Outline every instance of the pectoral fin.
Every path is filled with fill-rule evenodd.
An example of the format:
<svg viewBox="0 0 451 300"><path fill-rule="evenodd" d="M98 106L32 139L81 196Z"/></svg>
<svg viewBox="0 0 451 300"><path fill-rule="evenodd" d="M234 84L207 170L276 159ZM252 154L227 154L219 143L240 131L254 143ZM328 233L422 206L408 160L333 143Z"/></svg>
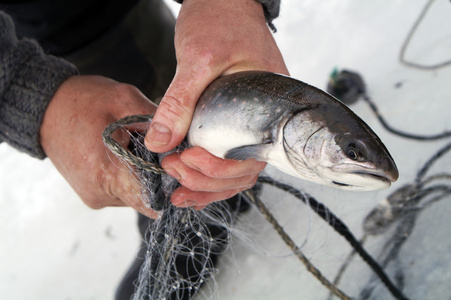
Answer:
<svg viewBox="0 0 451 300"><path fill-rule="evenodd" d="M234 148L226 152L223 158L243 161L250 158L253 158L259 161L267 161L268 159L267 155L273 144L269 142L269 143L262 144L248 145Z"/></svg>

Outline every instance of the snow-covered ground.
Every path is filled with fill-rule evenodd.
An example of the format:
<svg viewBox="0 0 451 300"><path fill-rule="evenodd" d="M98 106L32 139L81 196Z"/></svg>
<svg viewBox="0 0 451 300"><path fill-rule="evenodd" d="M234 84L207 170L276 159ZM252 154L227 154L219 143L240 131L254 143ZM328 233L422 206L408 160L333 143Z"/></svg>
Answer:
<svg viewBox="0 0 451 300"><path fill-rule="evenodd" d="M130 208L108 208L96 211L85 206L48 160L40 161L27 157L2 143L0 150L0 299L112 299L116 287L136 252L139 242L135 214ZM398 59L403 42L427 0L340 0L282 0L281 18L274 21L278 31L276 37L292 76L323 89L333 68L345 68L359 72L365 80L370 95L391 125L404 131L426 134L451 130L451 66L430 71L424 71L402 65ZM256 236L252 245L236 239L232 249L222 259L217 279L220 299L234 300L261 299L327 299L328 290L317 281L292 254L257 211L253 210L243 216L240 226ZM387 272L403 270L404 278L404 292L410 299L449 299L451 292L451 239L449 235L451 206L449 196L422 213L396 261L390 265ZM306 191L325 204L344 221L357 237L363 236L362 220L381 200L401 186L414 180L417 170L450 139L431 142L421 142L404 139L386 132L364 102L359 102L350 107L372 127L388 147L399 167L400 179L388 190L360 193L346 192L296 180L269 168L267 173ZM347 243L306 207L282 192L267 187L263 198L307 256L329 279L333 278L351 250ZM435 0L406 52L406 58L417 63L434 64L451 59L451 2L444 0ZM372 272L362 260L354 257L339 286L349 295L356 297L371 278ZM377 258L388 235L369 239L365 247ZM433 169L433 173L449 172L451 155L445 155ZM375 299L392 299L383 286L376 281ZM170 4L176 10L178 5Z"/></svg>

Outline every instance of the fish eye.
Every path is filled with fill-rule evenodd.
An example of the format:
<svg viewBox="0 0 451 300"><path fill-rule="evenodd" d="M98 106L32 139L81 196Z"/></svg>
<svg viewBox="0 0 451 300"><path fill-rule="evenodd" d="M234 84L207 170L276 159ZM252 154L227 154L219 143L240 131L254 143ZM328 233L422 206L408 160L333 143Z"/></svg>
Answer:
<svg viewBox="0 0 451 300"><path fill-rule="evenodd" d="M367 160L367 152L366 147L363 143L359 142L352 142L348 144L348 145L345 152L347 157L352 160L362 162Z"/></svg>
<svg viewBox="0 0 451 300"><path fill-rule="evenodd" d="M357 160L358 156L356 152L353 150L348 150L347 155L350 159L355 160Z"/></svg>

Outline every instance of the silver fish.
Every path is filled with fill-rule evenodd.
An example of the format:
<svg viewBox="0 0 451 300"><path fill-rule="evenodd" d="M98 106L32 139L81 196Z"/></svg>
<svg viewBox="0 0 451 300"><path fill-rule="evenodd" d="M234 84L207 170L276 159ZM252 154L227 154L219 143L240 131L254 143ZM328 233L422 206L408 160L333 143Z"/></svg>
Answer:
<svg viewBox="0 0 451 300"><path fill-rule="evenodd" d="M269 163L284 172L302 179L347 190L364 191L388 188L398 177L398 171L395 163L385 146L371 128L347 107L334 97L316 88L295 79L274 73L255 71L247 71L232 74L215 80L205 91L199 99L188 134L188 142L193 146L200 146L216 156L229 159L244 160L252 158Z"/></svg>

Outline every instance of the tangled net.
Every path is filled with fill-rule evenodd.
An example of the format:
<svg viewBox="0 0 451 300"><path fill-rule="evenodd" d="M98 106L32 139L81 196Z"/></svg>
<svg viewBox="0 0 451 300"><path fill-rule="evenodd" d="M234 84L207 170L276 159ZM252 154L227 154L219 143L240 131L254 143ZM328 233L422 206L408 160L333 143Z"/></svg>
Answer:
<svg viewBox="0 0 451 300"><path fill-rule="evenodd" d="M179 186L178 182L166 173L160 166L161 160L170 153L158 154L148 151L144 145L144 136L152 116L146 115L136 115L121 120L112 124L105 131L103 135L104 142L114 154L127 163L127 167L131 172L135 172L140 180L142 197L145 205L160 213L159 218L152 222L146 233L145 239L147 250L144 263L141 269L133 299L190 299L200 292L200 288L207 279L214 277L217 256L227 250L230 238L230 224L236 219L242 200L240 196L235 197L233 201L214 203L200 211L190 208L178 208L172 205L169 200L173 191ZM127 131L131 138L129 149L125 149L111 137L114 131L120 128ZM212 287L208 294L215 294L215 282L207 286ZM179 151L184 148L183 144L173 151ZM127 125L133 124L133 130L128 130ZM204 293L208 292L203 288Z"/></svg>

